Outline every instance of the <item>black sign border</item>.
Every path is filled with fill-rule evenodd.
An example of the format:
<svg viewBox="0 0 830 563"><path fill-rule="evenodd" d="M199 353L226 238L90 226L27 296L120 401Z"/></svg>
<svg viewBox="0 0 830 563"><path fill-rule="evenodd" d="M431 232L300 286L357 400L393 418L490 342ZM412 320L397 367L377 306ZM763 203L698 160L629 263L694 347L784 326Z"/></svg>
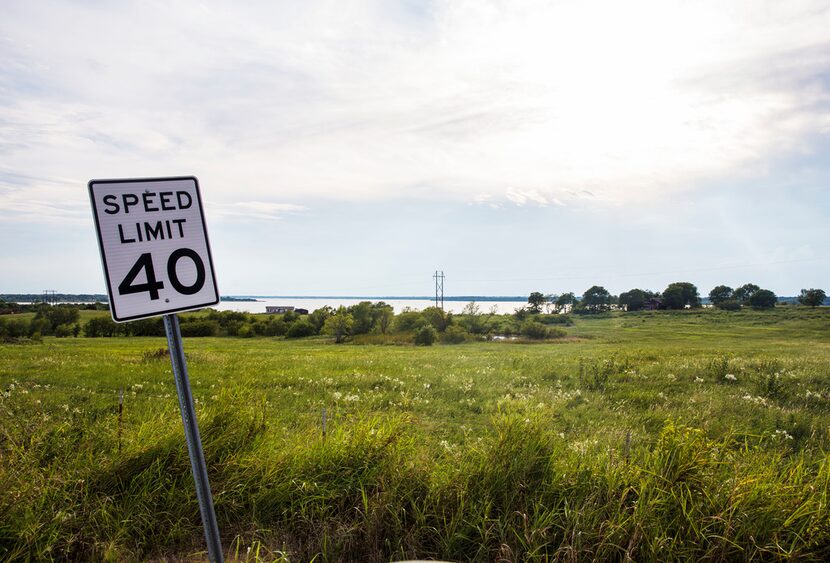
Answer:
<svg viewBox="0 0 830 563"><path fill-rule="evenodd" d="M105 280L107 286L111 316L115 322L124 322L155 317L178 312L194 310L218 304L220 300L216 276L204 213L198 179L194 176L174 176L172 177L135 178L111 179L93 179L88 182L88 187L93 213L100 253L104 270ZM211 270L215 300L205 303L128 317L121 318L117 316L115 301L111 285L109 272L94 194L94 186L101 184L123 184L174 181L181 181L189 180L194 183L204 234L208 257Z"/></svg>

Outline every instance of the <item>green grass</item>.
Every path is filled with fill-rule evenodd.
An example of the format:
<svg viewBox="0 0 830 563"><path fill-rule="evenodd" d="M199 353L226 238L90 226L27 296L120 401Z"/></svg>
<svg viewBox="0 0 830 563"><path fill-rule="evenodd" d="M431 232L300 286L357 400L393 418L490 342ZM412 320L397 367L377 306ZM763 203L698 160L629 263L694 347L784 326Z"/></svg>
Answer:
<svg viewBox="0 0 830 563"><path fill-rule="evenodd" d="M408 558L490 561L597 559L672 560L796 559L821 561L830 558L830 393L830 309L779 308L771 312L694 311L612 314L599 318L577 318L565 341L533 344L498 342L426 347L334 344L324 339L190 338L185 346L223 542L230 556L243 560L383 561ZM203 556L204 543L169 360L156 353L166 345L164 338L46 339L42 343L0 344L0 559L142 559ZM118 390L124 387L125 406L119 449ZM328 433L322 438L321 409L327 408Z"/></svg>

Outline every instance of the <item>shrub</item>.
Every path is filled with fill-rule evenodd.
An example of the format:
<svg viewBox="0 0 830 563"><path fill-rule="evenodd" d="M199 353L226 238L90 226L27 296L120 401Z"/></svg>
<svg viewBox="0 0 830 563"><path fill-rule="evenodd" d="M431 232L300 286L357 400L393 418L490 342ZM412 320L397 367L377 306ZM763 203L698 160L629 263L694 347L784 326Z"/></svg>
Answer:
<svg viewBox="0 0 830 563"><path fill-rule="evenodd" d="M549 327L547 337L549 339L553 339L562 338L568 335L564 329L556 327Z"/></svg>
<svg viewBox="0 0 830 563"><path fill-rule="evenodd" d="M253 326L249 324L244 324L246 325L241 326L238 331L237 336L244 338L251 338L255 336L255 331Z"/></svg>
<svg viewBox="0 0 830 563"><path fill-rule="evenodd" d="M293 338L313 336L315 333L314 327L306 318L301 318L293 323L287 330L287 336Z"/></svg>
<svg viewBox="0 0 830 563"><path fill-rule="evenodd" d="M266 323L265 330L265 336L283 336L287 333L288 329L288 325L281 319L271 319Z"/></svg>
<svg viewBox="0 0 830 563"><path fill-rule="evenodd" d="M54 331L54 335L59 338L63 338L68 337L72 335L72 325L68 324L61 324L56 327Z"/></svg>
<svg viewBox="0 0 830 563"><path fill-rule="evenodd" d="M427 325L420 328L416 333L414 339L414 343L417 345L430 346L436 341L437 337L437 331L431 325Z"/></svg>
<svg viewBox="0 0 830 563"><path fill-rule="evenodd" d="M20 338L29 335L29 323L22 319L12 319L7 321L4 319L0 319L0 337L5 338Z"/></svg>
<svg viewBox="0 0 830 563"><path fill-rule="evenodd" d="M165 336L166 334L162 318L158 317L152 318L142 319L131 322L125 326L133 336Z"/></svg>
<svg viewBox="0 0 830 563"><path fill-rule="evenodd" d="M455 325L448 328L446 330L441 336L441 342L448 344L459 344L467 341L470 337L469 332L460 326Z"/></svg>
<svg viewBox="0 0 830 563"><path fill-rule="evenodd" d="M120 333L121 333L121 327L110 318L101 316L90 319L84 326L84 333L86 337L111 337Z"/></svg>
<svg viewBox="0 0 830 563"><path fill-rule="evenodd" d="M50 323L46 318L41 318L35 317L29 324L28 331L30 336L36 332L40 333L42 335L50 335L54 332Z"/></svg>
<svg viewBox="0 0 830 563"><path fill-rule="evenodd" d="M739 300L729 299L716 304L715 306L720 309L730 311L734 311L742 309L742 304Z"/></svg>
<svg viewBox="0 0 830 563"><path fill-rule="evenodd" d="M76 323L79 318L79 312L77 308L71 306L62 305L58 306L52 306L44 309L40 309L36 315L35 319L40 319L44 318L48 321L50 331L53 332L61 325L70 325Z"/></svg>
<svg viewBox="0 0 830 563"><path fill-rule="evenodd" d="M181 323L180 327L181 333L183 337L203 337L216 336L219 331L219 322L212 320L195 320Z"/></svg>
<svg viewBox="0 0 830 563"><path fill-rule="evenodd" d="M420 313L416 311L403 311L396 317L394 325L396 331L403 332L410 332L418 329L418 325L423 323L423 319Z"/></svg>
<svg viewBox="0 0 830 563"><path fill-rule="evenodd" d="M540 322L529 320L521 324L520 333L524 336L533 339L546 339L548 332L548 328Z"/></svg>
<svg viewBox="0 0 830 563"><path fill-rule="evenodd" d="M224 326L227 336L237 336L240 330L245 323L239 320L234 320L227 322Z"/></svg>

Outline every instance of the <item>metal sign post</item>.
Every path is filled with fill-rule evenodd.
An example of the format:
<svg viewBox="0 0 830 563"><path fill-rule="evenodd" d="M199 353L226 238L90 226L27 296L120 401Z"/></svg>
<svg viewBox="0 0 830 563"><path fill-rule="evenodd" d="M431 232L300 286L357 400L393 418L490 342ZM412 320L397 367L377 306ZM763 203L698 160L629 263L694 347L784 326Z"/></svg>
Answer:
<svg viewBox="0 0 830 563"><path fill-rule="evenodd" d="M172 366L189 455L207 544L209 557L212 562L224 562L218 526L215 514L204 455L201 442L187 370L178 318L176 314L163 315Z"/></svg>
<svg viewBox="0 0 830 563"><path fill-rule="evenodd" d="M194 176L157 178L91 180L88 185L113 321L122 322L157 316L163 317L180 408L210 561L223 563L223 555L188 376L177 312L196 309L218 304L219 297L198 182Z"/></svg>

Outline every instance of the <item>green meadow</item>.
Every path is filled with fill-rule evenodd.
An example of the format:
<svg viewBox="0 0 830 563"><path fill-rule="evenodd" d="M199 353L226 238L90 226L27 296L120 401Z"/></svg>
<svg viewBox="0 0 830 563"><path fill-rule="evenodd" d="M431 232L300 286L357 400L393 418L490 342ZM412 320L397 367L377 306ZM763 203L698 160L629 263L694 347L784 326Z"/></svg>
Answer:
<svg viewBox="0 0 830 563"><path fill-rule="evenodd" d="M829 560L830 544L830 308L779 307L772 311L690 310L576 316L565 337L541 342L498 341L416 346L382 338L336 344L330 338L234 337L185 338L184 343L223 544L228 559L250 561L385 561L411 559L486 561L632 560L636 561ZM201 560L207 555L164 337L56 338L0 344L0 560Z"/></svg>

